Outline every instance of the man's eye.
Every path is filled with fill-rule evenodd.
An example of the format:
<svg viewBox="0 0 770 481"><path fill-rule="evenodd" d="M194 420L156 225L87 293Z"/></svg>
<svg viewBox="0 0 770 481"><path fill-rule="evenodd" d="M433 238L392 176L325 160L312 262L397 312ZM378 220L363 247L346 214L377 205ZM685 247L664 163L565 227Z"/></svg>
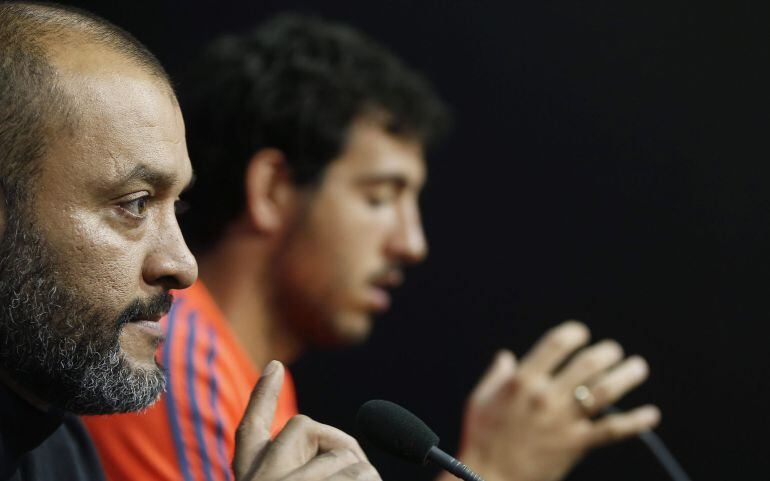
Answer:
<svg viewBox="0 0 770 481"><path fill-rule="evenodd" d="M366 200L368 205L372 207L379 207L385 204L386 200L384 197L380 196L368 196Z"/></svg>
<svg viewBox="0 0 770 481"><path fill-rule="evenodd" d="M123 209L128 213L136 217L143 217L145 213L149 199L149 195L145 195L126 202L121 203L120 206Z"/></svg>
<svg viewBox="0 0 770 481"><path fill-rule="evenodd" d="M374 207L380 207L385 205L394 200L396 193L390 190L380 189L375 191L366 193L366 201L369 206Z"/></svg>

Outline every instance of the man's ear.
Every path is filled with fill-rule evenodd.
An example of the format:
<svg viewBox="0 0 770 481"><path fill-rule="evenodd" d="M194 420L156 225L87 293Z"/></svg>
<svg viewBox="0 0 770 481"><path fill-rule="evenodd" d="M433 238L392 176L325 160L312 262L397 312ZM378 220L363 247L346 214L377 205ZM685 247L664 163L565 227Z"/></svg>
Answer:
<svg viewBox="0 0 770 481"><path fill-rule="evenodd" d="M273 148L267 148L257 151L251 159L246 169L245 176L246 210L250 224L259 232L271 233L281 228L286 221L285 216L288 215L294 192L284 154L280 150Z"/></svg>

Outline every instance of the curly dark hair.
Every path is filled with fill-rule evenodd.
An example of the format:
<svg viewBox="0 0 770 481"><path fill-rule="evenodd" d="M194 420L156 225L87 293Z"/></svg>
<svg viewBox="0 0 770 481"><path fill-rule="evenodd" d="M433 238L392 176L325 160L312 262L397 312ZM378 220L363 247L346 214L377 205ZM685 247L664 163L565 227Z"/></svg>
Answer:
<svg viewBox="0 0 770 481"><path fill-rule="evenodd" d="M425 79L409 69L389 51L347 26L308 16L284 13L244 35L231 35L218 39L206 48L188 76L179 86L183 110L186 119L190 154L197 176L196 184L187 197L194 213L180 219L190 247L199 253L212 247L220 239L226 225L243 211L245 199L243 175L250 158L261 148L277 148L285 155L294 184L311 185L318 182L325 167L344 150L349 128L355 119L370 113L384 115L383 128L394 134L416 140L428 148L434 145L447 130L450 118L447 109Z"/></svg>

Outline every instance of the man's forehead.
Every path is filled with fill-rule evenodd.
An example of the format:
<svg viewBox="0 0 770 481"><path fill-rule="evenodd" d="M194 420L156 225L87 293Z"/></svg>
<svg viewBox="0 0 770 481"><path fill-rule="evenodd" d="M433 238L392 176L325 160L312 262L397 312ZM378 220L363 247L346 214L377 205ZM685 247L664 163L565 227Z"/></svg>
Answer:
<svg viewBox="0 0 770 481"><path fill-rule="evenodd" d="M61 137L58 143L59 161L68 164L73 172L80 171L83 179L101 189L119 183L121 179L137 179L141 177L157 179L177 179L174 183L187 183L191 174L184 136L184 124L175 98L170 97L163 81L135 67L124 71L75 72L65 80L72 99L74 113L70 135ZM135 175L144 172L152 175Z"/></svg>
<svg viewBox="0 0 770 481"><path fill-rule="evenodd" d="M175 97L170 92L170 87L162 80L138 69L111 73L100 71L95 72L75 73L64 78L63 85L67 89L76 111L90 127L134 129L154 128L158 127L177 128L181 122L181 118L178 114L178 104Z"/></svg>
<svg viewBox="0 0 770 481"><path fill-rule="evenodd" d="M414 139L390 134L380 126L370 123L354 124L347 145L343 153L333 163L346 170L354 176L374 175L379 176L394 176L403 177L409 183L414 183L420 185L424 182L427 172L423 146L420 142Z"/></svg>
<svg viewBox="0 0 770 481"><path fill-rule="evenodd" d="M141 109L137 108L140 101L147 103L157 102L160 96L164 96L166 101L176 104L176 99L172 88L162 71L120 48L115 44L96 39L90 34L74 30L68 32L60 41L45 41L48 56L57 73L57 86L62 89L78 110L91 109L90 116L102 109L117 110L135 109L135 113L142 114ZM126 120L132 120L137 115L131 115ZM150 110L146 104L143 110Z"/></svg>

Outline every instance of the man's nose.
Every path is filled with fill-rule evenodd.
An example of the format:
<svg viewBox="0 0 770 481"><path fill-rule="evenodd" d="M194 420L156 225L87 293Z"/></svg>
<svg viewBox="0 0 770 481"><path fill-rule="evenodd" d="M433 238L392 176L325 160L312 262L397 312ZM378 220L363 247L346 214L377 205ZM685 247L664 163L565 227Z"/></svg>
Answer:
<svg viewBox="0 0 770 481"><path fill-rule="evenodd" d="M197 262L187 246L175 217L159 234L157 243L147 256L143 268L144 281L149 285L160 286L166 289L183 289L193 284L197 277L198 271Z"/></svg>
<svg viewBox="0 0 770 481"><path fill-rule="evenodd" d="M421 262L427 256L428 250L427 242L422 225L419 209L415 205L402 210L399 217L398 223L388 243L388 250L390 255L405 263L410 264Z"/></svg>

